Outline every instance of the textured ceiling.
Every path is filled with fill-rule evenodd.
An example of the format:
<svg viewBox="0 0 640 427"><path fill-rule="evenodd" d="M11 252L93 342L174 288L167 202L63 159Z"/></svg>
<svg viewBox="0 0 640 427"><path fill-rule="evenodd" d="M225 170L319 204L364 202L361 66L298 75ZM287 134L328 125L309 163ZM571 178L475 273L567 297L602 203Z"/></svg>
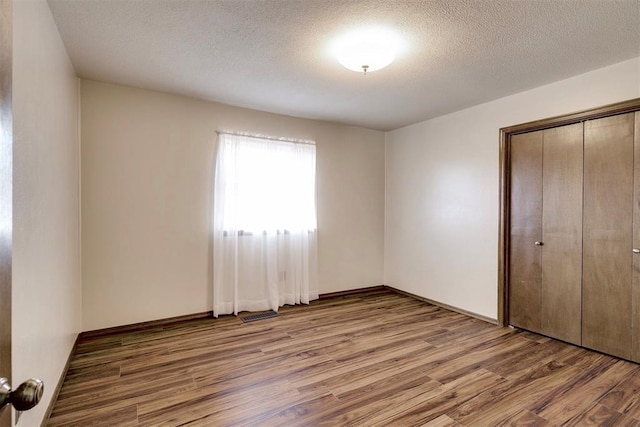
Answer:
<svg viewBox="0 0 640 427"><path fill-rule="evenodd" d="M362 126L382 130L390 130L632 58L640 55L640 0L270 0L49 0L49 4L75 69L80 77L169 92L265 111ZM363 25L377 25L396 30L407 46L389 67L365 76L345 69L328 53L328 45L338 34Z"/></svg>

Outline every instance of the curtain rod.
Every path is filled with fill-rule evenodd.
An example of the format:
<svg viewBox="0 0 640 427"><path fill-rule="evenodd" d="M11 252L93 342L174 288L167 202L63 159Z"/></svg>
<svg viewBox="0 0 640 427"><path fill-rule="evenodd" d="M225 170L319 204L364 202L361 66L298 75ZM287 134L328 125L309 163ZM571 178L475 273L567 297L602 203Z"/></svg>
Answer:
<svg viewBox="0 0 640 427"><path fill-rule="evenodd" d="M315 141L311 140L299 139L284 137L274 137L265 135L248 133L241 132L225 131L221 131L217 130L216 132L219 136L220 134L229 135L242 136L246 137L264 139L282 142L298 143L299 144L316 145Z"/></svg>

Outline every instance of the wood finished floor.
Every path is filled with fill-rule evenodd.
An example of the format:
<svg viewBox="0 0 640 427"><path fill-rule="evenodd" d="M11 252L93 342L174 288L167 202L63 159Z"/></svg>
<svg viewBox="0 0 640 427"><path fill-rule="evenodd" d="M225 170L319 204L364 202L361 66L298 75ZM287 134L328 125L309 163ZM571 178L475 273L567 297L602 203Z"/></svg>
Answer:
<svg viewBox="0 0 640 427"><path fill-rule="evenodd" d="M79 344L48 424L52 426L344 426L408 426L599 425L640 426L640 366L523 331L499 327L385 290L315 302L308 306L281 308L280 317L247 324L232 316L188 322L136 332L83 340Z"/></svg>

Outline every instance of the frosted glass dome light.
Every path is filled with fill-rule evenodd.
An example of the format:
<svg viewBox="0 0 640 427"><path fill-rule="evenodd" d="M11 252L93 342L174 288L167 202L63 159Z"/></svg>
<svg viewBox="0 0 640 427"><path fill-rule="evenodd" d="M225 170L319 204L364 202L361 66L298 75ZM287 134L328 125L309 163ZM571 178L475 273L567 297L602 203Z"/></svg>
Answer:
<svg viewBox="0 0 640 427"><path fill-rule="evenodd" d="M339 63L349 70L366 73L382 69L391 63L395 58L398 43L396 38L391 32L383 30L365 29L367 30L359 30L348 33L338 39L334 43L334 50Z"/></svg>

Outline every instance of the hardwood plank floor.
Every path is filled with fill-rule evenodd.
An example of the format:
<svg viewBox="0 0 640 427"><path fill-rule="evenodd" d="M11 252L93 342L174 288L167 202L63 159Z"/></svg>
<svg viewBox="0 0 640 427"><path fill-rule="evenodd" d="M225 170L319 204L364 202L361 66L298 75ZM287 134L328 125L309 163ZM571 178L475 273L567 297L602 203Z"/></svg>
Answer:
<svg viewBox="0 0 640 427"><path fill-rule="evenodd" d="M80 340L47 426L346 426L498 426L609 425L640 426L640 366L524 331L499 327L386 290L378 290L313 302L310 306L283 307L279 317L246 324L234 316L187 321L140 331Z"/></svg>

